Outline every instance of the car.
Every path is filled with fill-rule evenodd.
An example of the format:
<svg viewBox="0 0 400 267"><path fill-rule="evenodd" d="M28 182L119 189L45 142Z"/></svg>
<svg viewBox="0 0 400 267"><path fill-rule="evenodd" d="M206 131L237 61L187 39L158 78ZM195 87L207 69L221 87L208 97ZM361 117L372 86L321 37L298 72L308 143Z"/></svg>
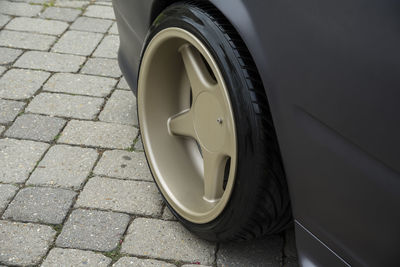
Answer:
<svg viewBox="0 0 400 267"><path fill-rule="evenodd" d="M282 231L294 223L300 266L395 266L399 264L400 230L400 63L399 4L395 1L368 1L354 0L338 1L232 0L186 1L164 0L113 0L120 38L119 64L127 82L137 97L138 118L145 153L152 175L167 205L182 224L201 238L213 241L247 240Z"/></svg>

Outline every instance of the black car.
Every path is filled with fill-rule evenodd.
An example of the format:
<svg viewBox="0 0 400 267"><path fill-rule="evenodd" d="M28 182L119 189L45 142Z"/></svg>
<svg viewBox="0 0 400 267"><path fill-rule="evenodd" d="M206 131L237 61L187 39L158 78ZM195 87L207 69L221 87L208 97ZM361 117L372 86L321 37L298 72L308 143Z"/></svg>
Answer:
<svg viewBox="0 0 400 267"><path fill-rule="evenodd" d="M126 80L137 96L139 121L146 156L155 181L169 208L185 227L204 239L216 241L245 240L282 231L294 222L300 264L304 266L399 266L400 245L400 2L393 0L372 1L350 0L343 1L231 0L187 1L161 0L113 0L120 36L119 63Z"/></svg>

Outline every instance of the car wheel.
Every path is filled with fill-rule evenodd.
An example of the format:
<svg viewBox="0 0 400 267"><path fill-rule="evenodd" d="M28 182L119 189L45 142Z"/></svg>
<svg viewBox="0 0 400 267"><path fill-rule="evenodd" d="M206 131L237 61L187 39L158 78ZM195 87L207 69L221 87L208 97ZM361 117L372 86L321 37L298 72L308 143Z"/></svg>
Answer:
<svg viewBox="0 0 400 267"><path fill-rule="evenodd" d="M185 2L171 5L159 15L151 27L143 54L138 81L138 114L145 154L154 179L168 206L181 223L191 231L205 239L222 241L253 238L261 235L278 232L284 229L291 220L290 204L278 146L265 92L254 64L245 46L234 30L218 11L207 5L200 6Z"/></svg>

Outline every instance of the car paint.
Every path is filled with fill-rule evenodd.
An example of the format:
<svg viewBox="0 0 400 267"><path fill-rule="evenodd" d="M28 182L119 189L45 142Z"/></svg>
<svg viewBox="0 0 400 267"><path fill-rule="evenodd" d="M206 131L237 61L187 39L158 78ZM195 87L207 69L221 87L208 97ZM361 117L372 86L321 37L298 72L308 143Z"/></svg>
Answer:
<svg viewBox="0 0 400 267"><path fill-rule="evenodd" d="M296 237L301 265L334 266L397 266L400 262L397 256L400 246L400 89L400 2L393 0L372 1L352 0L325 1L305 0L301 1L275 0L232 0L228 1L210 0L212 4L221 11L237 30L246 44L255 62L264 84L276 128L290 192L296 227ZM174 1L164 0L113 0L121 41L119 53L120 66L129 85L135 91L141 53L151 23L163 9Z"/></svg>

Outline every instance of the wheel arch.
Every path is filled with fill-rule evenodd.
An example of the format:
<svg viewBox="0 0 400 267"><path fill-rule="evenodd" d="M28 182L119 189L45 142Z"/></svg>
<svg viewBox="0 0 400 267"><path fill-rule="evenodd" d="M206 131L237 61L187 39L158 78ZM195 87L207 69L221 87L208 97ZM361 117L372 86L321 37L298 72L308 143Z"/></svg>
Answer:
<svg viewBox="0 0 400 267"><path fill-rule="evenodd" d="M254 18L249 8L249 3L244 4L242 0L219 1L221 0L209 0L208 2L221 12L235 29L247 47L255 63L264 85L265 89L269 87L269 80L267 77L267 63L265 51L263 49L262 43L259 37L260 33L255 26ZM182 2L182 0L154 0L151 8L150 25L164 9L173 4L178 2ZM201 0L189 0L193 3L205 3Z"/></svg>

